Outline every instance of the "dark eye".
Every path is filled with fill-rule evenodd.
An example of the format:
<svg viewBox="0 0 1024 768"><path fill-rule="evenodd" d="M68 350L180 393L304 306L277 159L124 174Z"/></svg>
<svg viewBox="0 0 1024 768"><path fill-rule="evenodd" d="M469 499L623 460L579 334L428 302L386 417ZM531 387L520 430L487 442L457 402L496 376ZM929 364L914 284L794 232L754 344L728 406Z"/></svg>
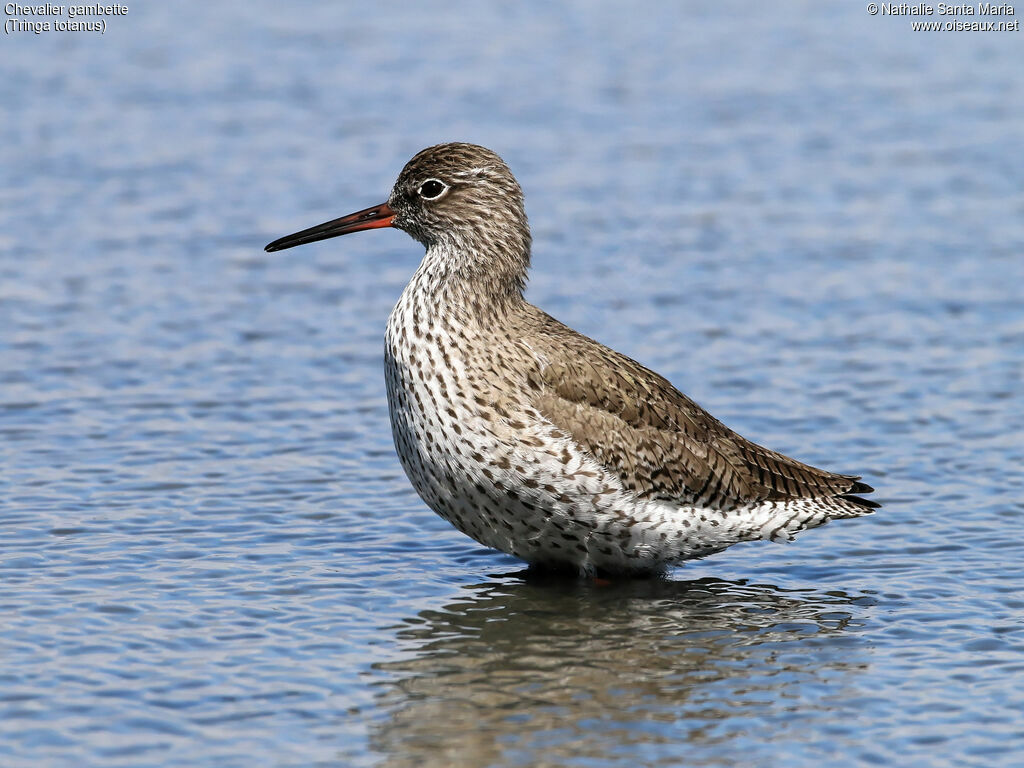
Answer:
<svg viewBox="0 0 1024 768"><path fill-rule="evenodd" d="M433 200L438 198L449 188L444 183L436 179L429 179L421 185L417 193L426 200Z"/></svg>

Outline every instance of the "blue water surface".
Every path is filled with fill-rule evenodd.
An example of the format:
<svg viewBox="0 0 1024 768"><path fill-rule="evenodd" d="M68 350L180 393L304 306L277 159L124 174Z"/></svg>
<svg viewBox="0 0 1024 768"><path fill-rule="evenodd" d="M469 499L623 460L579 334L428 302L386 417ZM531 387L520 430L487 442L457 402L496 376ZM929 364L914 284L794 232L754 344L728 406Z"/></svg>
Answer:
<svg viewBox="0 0 1024 768"><path fill-rule="evenodd" d="M1012 766L1024 764L1024 119L1024 32L912 32L910 18L868 14L863 3L657 3L631 10L618 3L419 4L133 2L100 33L5 34L0 86L0 766L26 766ZM748 544L674 570L665 579L606 585L530 578L517 560L479 547L433 515L410 489L392 449L382 377L383 324L422 251L400 231L380 231L269 255L261 247L273 238L384 200L401 165L419 148L448 139L487 144L505 157L525 188L536 248L529 298L565 322L657 369L740 433L809 462L865 476L885 506L877 515L805 533L794 545Z"/></svg>

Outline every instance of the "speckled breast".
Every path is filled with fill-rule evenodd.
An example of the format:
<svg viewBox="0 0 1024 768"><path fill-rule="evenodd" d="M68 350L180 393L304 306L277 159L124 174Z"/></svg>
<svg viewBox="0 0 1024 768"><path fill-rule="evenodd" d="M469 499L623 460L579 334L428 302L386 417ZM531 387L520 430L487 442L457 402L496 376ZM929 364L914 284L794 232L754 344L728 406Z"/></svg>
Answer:
<svg viewBox="0 0 1024 768"><path fill-rule="evenodd" d="M426 304L430 300L408 288L389 318L386 339L385 364L387 391L394 441L402 466L419 495L434 511L480 543L526 559L563 559L561 550L580 545L579 559L586 557L582 542L589 532L588 526L564 522L573 514L566 485L565 466L555 455L560 449L550 443L550 425L524 417L522 406L494 383L489 359L494 339L482 338L482 331Z"/></svg>
<svg viewBox="0 0 1024 768"><path fill-rule="evenodd" d="M463 532L486 545L510 552L508 529L504 524L509 511L495 509L490 463L502 450L491 426L474 403L472 383L466 373L465 358L467 348L472 346L469 332L442 321L436 311L428 312L415 291L407 289L388 320L385 349L385 376L394 443L403 468L419 495L433 510Z"/></svg>

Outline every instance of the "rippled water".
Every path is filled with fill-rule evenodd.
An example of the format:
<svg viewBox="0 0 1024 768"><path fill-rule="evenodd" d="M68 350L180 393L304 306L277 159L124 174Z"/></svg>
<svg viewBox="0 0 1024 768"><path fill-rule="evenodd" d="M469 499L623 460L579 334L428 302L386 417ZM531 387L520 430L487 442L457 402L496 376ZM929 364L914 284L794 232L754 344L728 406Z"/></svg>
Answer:
<svg viewBox="0 0 1024 768"><path fill-rule="evenodd" d="M138 3L99 34L8 36L0 69L0 527L0 765L578 765L1019 765L1024 757L1024 502L1024 89L1024 33L910 33L908 19L870 17L859 4L716 4L698 9L526 3L499 9L425 3L409 9L250 2L246 6ZM381 367L383 323L421 253L403 233L385 231L267 256L261 246L275 237L382 200L405 160L420 147L451 138L487 144L503 154L524 185L536 243L530 298L566 322L658 369L740 433L814 463L867 476L886 506L875 516L810 532L789 546L749 544L673 571L667 579L603 585L530 579L517 560L482 549L435 517L410 490L391 447Z"/></svg>

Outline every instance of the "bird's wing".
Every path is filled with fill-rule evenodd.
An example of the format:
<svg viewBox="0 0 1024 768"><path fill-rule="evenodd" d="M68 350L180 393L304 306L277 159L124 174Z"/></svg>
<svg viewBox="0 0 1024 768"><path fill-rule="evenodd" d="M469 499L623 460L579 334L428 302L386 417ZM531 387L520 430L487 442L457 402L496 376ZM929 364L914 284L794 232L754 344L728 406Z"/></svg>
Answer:
<svg viewBox="0 0 1024 768"><path fill-rule="evenodd" d="M528 375L535 409L608 470L618 475L624 487L642 497L705 505L726 509L760 501L839 497L871 508L877 504L850 495L873 490L855 477L823 471L764 448L733 432L660 376L636 362L572 330L543 314L536 333L531 335L530 347L539 364Z"/></svg>

